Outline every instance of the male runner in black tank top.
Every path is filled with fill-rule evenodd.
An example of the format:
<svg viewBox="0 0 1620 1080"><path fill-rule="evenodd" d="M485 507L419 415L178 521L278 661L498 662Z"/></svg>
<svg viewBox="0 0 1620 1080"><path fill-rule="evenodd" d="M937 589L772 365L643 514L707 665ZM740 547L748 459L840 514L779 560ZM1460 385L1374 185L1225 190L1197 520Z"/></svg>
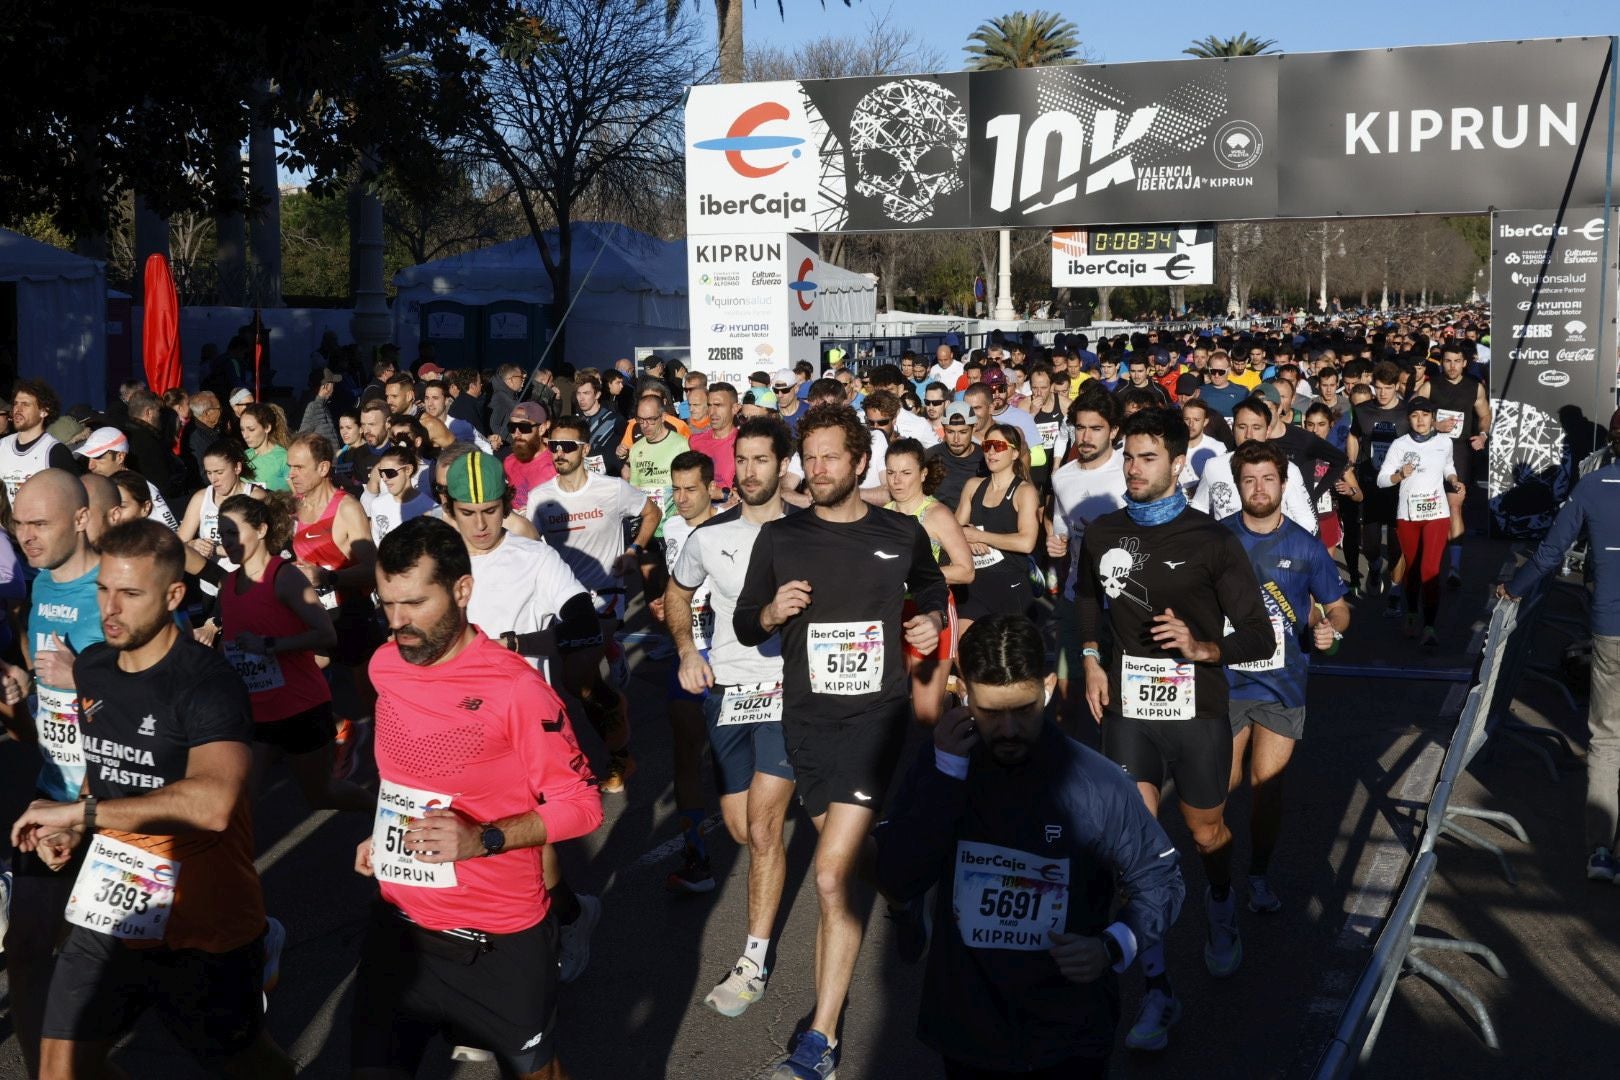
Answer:
<svg viewBox="0 0 1620 1080"><path fill-rule="evenodd" d="M1463 508L1472 485L1472 466L1475 452L1485 448L1492 421L1492 414L1488 396L1482 382L1465 373L1469 363L1461 343L1453 342L1442 347L1441 365L1442 377L1428 381L1416 393L1432 398L1436 407L1436 430L1451 439L1455 472L1463 487L1463 493L1447 492L1451 511L1448 585L1455 588L1461 586L1460 565L1461 556L1460 541L1464 533Z"/></svg>
<svg viewBox="0 0 1620 1080"><path fill-rule="evenodd" d="M1217 978L1234 974L1243 957L1230 878L1231 834L1223 820L1232 750L1225 665L1268 658L1275 646L1273 633L1252 567L1235 534L1188 505L1177 483L1186 454L1187 430L1177 410L1145 408L1123 423L1126 508L1097 517L1085 530L1076 595L1088 705L1102 727L1103 751L1135 779L1146 804L1156 815L1163 781L1173 776L1182 811L1210 882L1205 901L1211 927L1205 949L1206 966ZM1134 1049L1161 1050L1181 1008L1166 978L1162 945L1141 954L1148 990L1126 1044ZM1105 664L1099 646L1106 617L1115 643Z"/></svg>

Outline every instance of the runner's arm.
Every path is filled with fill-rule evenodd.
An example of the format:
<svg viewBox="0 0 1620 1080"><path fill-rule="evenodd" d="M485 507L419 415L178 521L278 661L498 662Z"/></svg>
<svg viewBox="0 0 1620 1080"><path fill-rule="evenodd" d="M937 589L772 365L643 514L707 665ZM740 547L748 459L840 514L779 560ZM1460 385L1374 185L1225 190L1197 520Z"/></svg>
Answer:
<svg viewBox="0 0 1620 1080"><path fill-rule="evenodd" d="M1220 611L1233 626L1234 632L1214 642L1219 652L1219 663L1223 666L1265 659L1271 655L1276 643L1269 616L1261 597L1261 590L1247 553L1235 534L1224 529L1225 535L1221 540L1225 554L1216 560L1223 567L1215 582Z"/></svg>
<svg viewBox="0 0 1620 1080"><path fill-rule="evenodd" d="M943 553L950 562L940 565L941 574L948 585L970 585L975 576L971 553L965 534L948 507L941 503L937 503L930 507L926 516L925 528L940 544Z"/></svg>
<svg viewBox="0 0 1620 1080"><path fill-rule="evenodd" d="M922 747L886 819L875 830L877 886L886 898L901 902L918 898L944 877L956 832L955 825L967 808L968 785L964 780L940 770L935 744L931 740Z"/></svg>
<svg viewBox="0 0 1620 1080"><path fill-rule="evenodd" d="M1577 484L1575 491L1557 515L1552 526L1529 560L1520 567L1505 588L1508 596L1516 599L1524 596L1536 582L1561 564L1565 553L1585 528L1587 521L1587 510L1581 489L1582 484Z"/></svg>
<svg viewBox="0 0 1620 1080"><path fill-rule="evenodd" d="M654 535L663 516L661 508L651 499L645 499L643 508L640 513L639 525L634 542L638 548L644 550Z"/></svg>
<svg viewBox="0 0 1620 1080"><path fill-rule="evenodd" d="M278 600L298 617L308 629L304 633L276 638L270 652L275 653L309 650L325 652L336 647L337 639L330 617L319 601L312 583L292 563L281 563L274 585Z"/></svg>
<svg viewBox="0 0 1620 1080"><path fill-rule="evenodd" d="M344 549L351 564L329 574L334 586L344 590L363 588L369 592L375 585L375 564L376 552L369 521L357 499L346 498L340 503L334 526L334 542ZM339 526L345 534L342 540L335 535Z"/></svg>
<svg viewBox="0 0 1620 1080"><path fill-rule="evenodd" d="M1185 894L1185 884L1180 871L1176 848L1152 814L1148 812L1132 780L1112 764L1094 754L1086 754L1083 779L1091 813L1077 817L1078 828L1092 827L1085 841L1114 866L1126 903L1116 922L1103 931L1117 940L1124 955L1113 970L1121 972L1129 968L1137 953L1162 941L1179 913Z"/></svg>
<svg viewBox="0 0 1620 1080"><path fill-rule="evenodd" d="M761 530L751 553L743 585L739 593L733 615L733 628L740 645L751 648L759 646L770 638L775 630L766 630L761 624L761 617L764 610L775 598L779 585L776 577L772 550L772 530L768 525Z"/></svg>
<svg viewBox="0 0 1620 1080"><path fill-rule="evenodd" d="M589 834L601 824L603 815L600 792L581 751L561 699L535 674L530 672L533 682L514 695L509 713L509 735L526 767L537 805L532 812L521 817L538 819L538 843L557 843ZM533 722L537 705L547 719L538 724ZM526 822L526 832L535 832L534 822Z"/></svg>
<svg viewBox="0 0 1620 1080"><path fill-rule="evenodd" d="M949 589L939 566L933 556L927 533L919 524L912 520L912 544L911 565L907 573L906 584L919 614L938 614L940 630L945 627Z"/></svg>
<svg viewBox="0 0 1620 1080"><path fill-rule="evenodd" d="M251 747L245 742L221 740L190 747L185 778L138 796L98 801L96 827L124 832L169 835L198 831L218 833L227 829L234 808L242 796L251 765ZM83 826L86 804L37 802L13 825L14 838L29 825L38 824L46 829Z"/></svg>
<svg viewBox="0 0 1620 1080"><path fill-rule="evenodd" d="M696 590L683 587L671 573L662 598L664 610L665 624L677 649L678 656L683 660L689 655L697 652L691 629L691 602Z"/></svg>

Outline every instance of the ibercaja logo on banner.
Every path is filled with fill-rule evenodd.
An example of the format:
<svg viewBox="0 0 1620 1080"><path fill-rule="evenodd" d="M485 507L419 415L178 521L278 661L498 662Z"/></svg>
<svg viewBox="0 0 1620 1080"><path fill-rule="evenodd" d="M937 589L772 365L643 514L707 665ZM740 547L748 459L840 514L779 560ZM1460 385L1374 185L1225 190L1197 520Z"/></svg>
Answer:
<svg viewBox="0 0 1620 1080"><path fill-rule="evenodd" d="M759 84L692 87L686 113L687 216L689 233L781 233L816 229L817 181L820 165L814 126L799 82L776 82Z"/></svg>

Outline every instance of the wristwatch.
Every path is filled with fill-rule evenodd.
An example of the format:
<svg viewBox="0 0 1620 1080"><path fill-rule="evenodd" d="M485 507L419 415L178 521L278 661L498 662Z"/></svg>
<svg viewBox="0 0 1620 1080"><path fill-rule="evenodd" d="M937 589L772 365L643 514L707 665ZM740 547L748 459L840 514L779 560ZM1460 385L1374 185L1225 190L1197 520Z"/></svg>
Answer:
<svg viewBox="0 0 1620 1080"><path fill-rule="evenodd" d="M481 842L486 856L502 853L506 842L505 834L502 830L490 823L481 823Z"/></svg>
<svg viewBox="0 0 1620 1080"><path fill-rule="evenodd" d="M96 797L92 795L85 795L82 800L85 808L84 813L83 826L86 834L94 834L97 829L96 819L98 802Z"/></svg>
<svg viewBox="0 0 1620 1080"><path fill-rule="evenodd" d="M1111 934L1105 932L1100 935L1107 956L1111 965L1116 966L1123 962L1124 957L1123 950L1117 939Z"/></svg>
<svg viewBox="0 0 1620 1080"><path fill-rule="evenodd" d="M518 639L516 634L511 631L507 631L500 634L500 639L503 645L508 651L518 652Z"/></svg>

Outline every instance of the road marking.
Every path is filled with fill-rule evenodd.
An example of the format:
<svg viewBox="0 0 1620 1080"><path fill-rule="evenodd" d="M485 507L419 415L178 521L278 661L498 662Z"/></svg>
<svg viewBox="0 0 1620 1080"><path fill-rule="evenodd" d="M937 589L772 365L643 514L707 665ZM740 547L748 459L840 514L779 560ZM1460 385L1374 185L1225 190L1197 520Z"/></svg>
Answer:
<svg viewBox="0 0 1620 1080"><path fill-rule="evenodd" d="M329 1039L339 1011L337 1005L357 976L356 968L350 970L325 999L320 1008L315 1011L309 1024L288 1047L288 1055L301 1066L306 1066L317 1058Z"/></svg>
<svg viewBox="0 0 1620 1080"><path fill-rule="evenodd" d="M283 857L322 826L338 812L330 809L323 809L312 813L284 836L266 852L255 860L256 871L262 876Z"/></svg>

